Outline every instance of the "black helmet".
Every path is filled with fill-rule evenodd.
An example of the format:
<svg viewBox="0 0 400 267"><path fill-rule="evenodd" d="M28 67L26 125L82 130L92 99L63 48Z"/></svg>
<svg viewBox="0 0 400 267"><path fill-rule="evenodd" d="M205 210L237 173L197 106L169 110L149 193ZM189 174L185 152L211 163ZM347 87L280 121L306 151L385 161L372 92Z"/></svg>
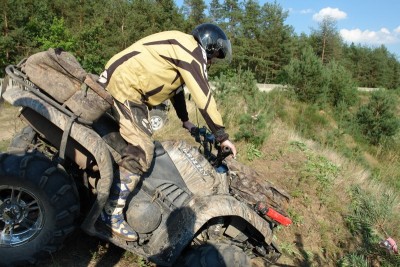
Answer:
<svg viewBox="0 0 400 267"><path fill-rule="evenodd" d="M232 53L231 44L227 37L221 28L213 24L206 23L199 25L191 32L194 37L205 50L208 60L223 59L229 62L232 57Z"/></svg>

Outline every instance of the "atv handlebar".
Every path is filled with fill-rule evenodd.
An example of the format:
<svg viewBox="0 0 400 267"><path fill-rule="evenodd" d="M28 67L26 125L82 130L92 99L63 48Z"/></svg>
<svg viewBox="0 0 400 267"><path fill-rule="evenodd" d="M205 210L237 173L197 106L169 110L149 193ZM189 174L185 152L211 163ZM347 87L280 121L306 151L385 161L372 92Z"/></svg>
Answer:
<svg viewBox="0 0 400 267"><path fill-rule="evenodd" d="M191 128L190 133L194 138L196 142L200 144L203 148L202 153L210 162L214 167L219 167L222 163L225 158L232 154L231 148L221 146L216 140L214 135L204 126L201 128L195 127ZM218 151L216 157L212 152L213 147Z"/></svg>

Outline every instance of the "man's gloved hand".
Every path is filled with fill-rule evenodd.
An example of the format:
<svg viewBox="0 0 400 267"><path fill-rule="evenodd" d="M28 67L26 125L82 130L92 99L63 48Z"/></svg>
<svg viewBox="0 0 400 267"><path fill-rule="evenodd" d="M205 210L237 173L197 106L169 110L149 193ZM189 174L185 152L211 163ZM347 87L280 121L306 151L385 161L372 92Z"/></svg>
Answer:
<svg viewBox="0 0 400 267"><path fill-rule="evenodd" d="M226 140L222 142L221 145L223 147L229 147L232 152L234 158L236 157L237 151L235 146L230 140Z"/></svg>
<svg viewBox="0 0 400 267"><path fill-rule="evenodd" d="M183 122L182 127L185 128L190 132L191 130L191 128L196 127L195 125L188 120L188 121Z"/></svg>

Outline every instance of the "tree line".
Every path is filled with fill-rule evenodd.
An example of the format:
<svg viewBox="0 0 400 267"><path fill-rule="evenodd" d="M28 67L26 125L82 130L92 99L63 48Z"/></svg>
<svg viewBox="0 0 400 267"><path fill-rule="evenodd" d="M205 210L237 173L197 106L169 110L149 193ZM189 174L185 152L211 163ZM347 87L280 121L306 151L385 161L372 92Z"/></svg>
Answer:
<svg viewBox="0 0 400 267"><path fill-rule="evenodd" d="M195 26L204 22L216 23L227 32L233 47L233 60L229 66L217 65L211 69L210 75L232 74L243 71L249 71L253 73L256 80L261 83L287 83L288 79L284 69L292 60L302 58L305 52L310 50L321 62L321 66L332 64L341 65L359 87L380 87L395 89L400 87L400 63L396 55L389 52L385 46L371 47L344 43L339 34L334 20L327 18L308 35L303 34L297 35L292 26L284 23L289 14L277 2L268 2L262 5L254 0L211 0L208 5L202 0L184 0L182 7L178 7L173 0L115 0L111 1L101 0L3 0L0 21L1 34L0 41L0 73L3 77L5 65L16 64L22 59L36 52L45 50L51 47L60 47L68 51L73 52L86 70L95 73L100 73L108 59L140 38L153 33L165 30L178 30L190 33Z"/></svg>

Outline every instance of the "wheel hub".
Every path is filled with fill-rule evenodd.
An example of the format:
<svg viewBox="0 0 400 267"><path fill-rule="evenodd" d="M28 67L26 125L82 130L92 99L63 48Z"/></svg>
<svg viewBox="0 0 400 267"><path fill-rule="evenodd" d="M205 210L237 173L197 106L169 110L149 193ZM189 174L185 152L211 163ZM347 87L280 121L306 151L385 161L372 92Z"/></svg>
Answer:
<svg viewBox="0 0 400 267"><path fill-rule="evenodd" d="M161 127L162 123L162 121L161 117L157 116L152 116L150 120L151 120L151 124L152 128L156 130Z"/></svg>
<svg viewBox="0 0 400 267"><path fill-rule="evenodd" d="M43 226L44 218L43 210L39 200L33 193L20 187L6 186L0 186L0 247L15 247L26 243L39 234Z"/></svg>
<svg viewBox="0 0 400 267"><path fill-rule="evenodd" d="M6 200L5 203L4 207L0 207L0 214L2 214L2 218L5 224L14 224L18 223L22 221L24 212L24 208L20 205L17 203L13 203L9 200Z"/></svg>

